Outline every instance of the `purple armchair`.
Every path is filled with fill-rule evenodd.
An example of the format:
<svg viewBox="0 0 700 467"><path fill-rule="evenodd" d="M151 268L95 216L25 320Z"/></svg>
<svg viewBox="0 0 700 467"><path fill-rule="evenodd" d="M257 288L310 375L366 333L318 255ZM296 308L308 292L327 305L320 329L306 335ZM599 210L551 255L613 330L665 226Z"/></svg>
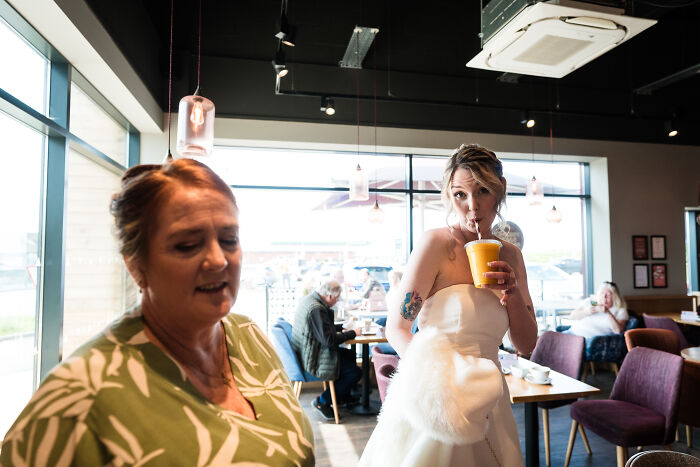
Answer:
<svg viewBox="0 0 700 467"><path fill-rule="evenodd" d="M584 357L585 339L580 336L550 331L544 333L538 338L536 346L531 356L531 361L550 368L555 371L576 379L580 377ZM549 410L573 403L576 399L539 402L537 406L541 409L542 415L546 465L550 466ZM591 454L590 446L582 425L579 425L579 431L589 454Z"/></svg>
<svg viewBox="0 0 700 467"><path fill-rule="evenodd" d="M627 447L660 444L668 445L674 441L683 366L683 360L680 356L657 350L641 347L635 347L626 356L608 400L583 400L571 404L570 413L573 421L565 461L565 467L569 464L579 423L617 446L617 467L623 467L627 458Z"/></svg>
<svg viewBox="0 0 700 467"><path fill-rule="evenodd" d="M697 395L700 390L700 363L689 360L684 360L683 373L678 414L678 423L686 425L686 440L688 448L692 448L692 427L700 427L700 405L697 399Z"/></svg>
<svg viewBox="0 0 700 467"><path fill-rule="evenodd" d="M376 371L376 376L380 397L381 402L384 402L387 389L391 380L392 375L396 371L396 367L390 364L383 364Z"/></svg>
<svg viewBox="0 0 700 467"><path fill-rule="evenodd" d="M677 323L670 318L651 315L644 313L643 316L644 323L646 328L666 329L674 332L678 336L680 343L680 348L683 349L689 347L687 340Z"/></svg>

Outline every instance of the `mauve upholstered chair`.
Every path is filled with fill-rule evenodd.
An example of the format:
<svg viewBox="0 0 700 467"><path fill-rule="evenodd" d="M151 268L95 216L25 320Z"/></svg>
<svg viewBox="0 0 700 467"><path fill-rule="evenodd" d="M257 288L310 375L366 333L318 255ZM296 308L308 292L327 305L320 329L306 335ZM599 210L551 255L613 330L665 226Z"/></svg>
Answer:
<svg viewBox="0 0 700 467"><path fill-rule="evenodd" d="M688 447L692 447L692 427L700 427L700 403L698 403L698 395L700 392L700 363L688 360L684 360L678 415L678 423L686 425L686 441Z"/></svg>
<svg viewBox="0 0 700 467"><path fill-rule="evenodd" d="M381 348L375 345L372 349L372 359L375 372L375 376L377 374L380 367L387 364L391 365L395 368L398 367L399 357L395 354L389 354L383 353Z"/></svg>
<svg viewBox="0 0 700 467"><path fill-rule="evenodd" d="M625 466L626 467L700 467L700 459L691 455L679 452L663 450L651 450L637 453L630 457Z"/></svg>
<svg viewBox="0 0 700 467"><path fill-rule="evenodd" d="M569 465L578 426L580 424L617 446L617 466L623 467L627 459L627 448L631 446L658 445L669 445L674 441L683 366L683 359L677 355L644 347L635 347L627 354L613 387L610 398L606 400L584 400L573 403L570 408L572 424L565 462L565 467Z"/></svg>
<svg viewBox="0 0 700 467"><path fill-rule="evenodd" d="M638 329L633 329L625 332L625 340L628 351L635 347L645 347L672 353L676 355L680 355L680 344L678 336L672 331L665 329L657 329L642 328Z"/></svg>
<svg viewBox="0 0 700 467"><path fill-rule="evenodd" d="M294 383L293 388L296 397L300 398L301 387L304 382L317 381L321 381L320 379L303 370L296 353L291 345L292 325L282 318L280 318L270 329L270 339L283 364L285 370L290 380ZM328 384L330 390L334 415L336 424L340 423L337 406L334 382L330 380L328 381L323 381L324 387Z"/></svg>
<svg viewBox="0 0 700 467"><path fill-rule="evenodd" d="M539 336L534 350L531 356L531 361L550 368L555 371L575 379L579 379L584 359L585 338L569 334L548 331ZM550 466L549 410L573 403L576 399L539 402L537 407L541 408L546 460L546 465ZM588 453L592 453L583 426L579 425L580 432Z"/></svg>
<svg viewBox="0 0 700 467"><path fill-rule="evenodd" d="M680 343L680 348L683 349L689 347L687 340L677 323L670 318L651 315L644 313L643 316L644 324L646 328L666 329L674 332L678 336Z"/></svg>
<svg viewBox="0 0 700 467"><path fill-rule="evenodd" d="M396 367L391 364L384 364L379 367L376 371L376 376L380 397L381 402L383 403L385 399L386 392L393 374L396 370Z"/></svg>

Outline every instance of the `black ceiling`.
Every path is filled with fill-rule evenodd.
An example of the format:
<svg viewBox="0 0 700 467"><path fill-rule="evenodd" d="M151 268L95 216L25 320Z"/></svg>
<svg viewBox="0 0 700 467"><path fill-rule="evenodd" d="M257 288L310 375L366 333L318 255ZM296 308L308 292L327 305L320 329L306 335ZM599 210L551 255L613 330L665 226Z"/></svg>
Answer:
<svg viewBox="0 0 700 467"><path fill-rule="evenodd" d="M378 0L339 1L335 0L288 1L288 20L297 27L296 48L284 47L290 74L281 80L281 94L275 94L275 76L271 64L279 41L274 36L279 23L281 0L203 1L201 86L203 94L215 102L218 116L356 124L359 89L360 123L386 126L518 134L530 133L520 123L520 110L527 109L538 119L535 135L549 135L551 125L554 136L579 138L700 145L700 80L698 73L657 89L650 95L636 94L636 89L700 63L700 2L691 0L600 1L596 3L625 7L636 16L657 19L657 25L561 79L511 75L515 82L504 82L502 73L466 68L465 63L479 51L480 1L435 0L430 2ZM162 107L167 110L170 0L131 0L111 2L88 0L89 4ZM196 85L197 20L199 4L198 0L175 0L173 106L184 95L192 93ZM377 27L379 32L359 71L338 67L355 25ZM337 113L331 118L319 111L320 95L335 96ZM674 118L681 134L670 140L664 130L664 121Z"/></svg>

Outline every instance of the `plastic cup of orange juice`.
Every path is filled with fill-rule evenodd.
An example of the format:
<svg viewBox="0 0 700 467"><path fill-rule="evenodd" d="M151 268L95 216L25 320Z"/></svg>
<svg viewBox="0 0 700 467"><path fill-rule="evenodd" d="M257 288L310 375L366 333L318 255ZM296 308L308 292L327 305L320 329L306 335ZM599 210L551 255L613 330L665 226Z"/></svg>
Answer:
<svg viewBox="0 0 700 467"><path fill-rule="evenodd" d="M502 244L498 240L488 239L482 239L469 242L464 246L467 254L472 275L475 287L482 288L484 284L497 284L497 279L487 279L482 273L489 272L495 272L495 269L488 266L489 261L499 261L499 254Z"/></svg>

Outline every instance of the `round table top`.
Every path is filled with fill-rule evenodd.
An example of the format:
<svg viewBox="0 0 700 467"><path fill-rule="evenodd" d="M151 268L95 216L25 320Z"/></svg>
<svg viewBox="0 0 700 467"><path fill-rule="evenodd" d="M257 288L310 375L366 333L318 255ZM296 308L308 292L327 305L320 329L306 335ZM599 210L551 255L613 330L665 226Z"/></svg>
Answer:
<svg viewBox="0 0 700 467"><path fill-rule="evenodd" d="M689 348L682 349L681 352L681 356L686 359L691 361L700 362L700 347L687 347Z"/></svg>

